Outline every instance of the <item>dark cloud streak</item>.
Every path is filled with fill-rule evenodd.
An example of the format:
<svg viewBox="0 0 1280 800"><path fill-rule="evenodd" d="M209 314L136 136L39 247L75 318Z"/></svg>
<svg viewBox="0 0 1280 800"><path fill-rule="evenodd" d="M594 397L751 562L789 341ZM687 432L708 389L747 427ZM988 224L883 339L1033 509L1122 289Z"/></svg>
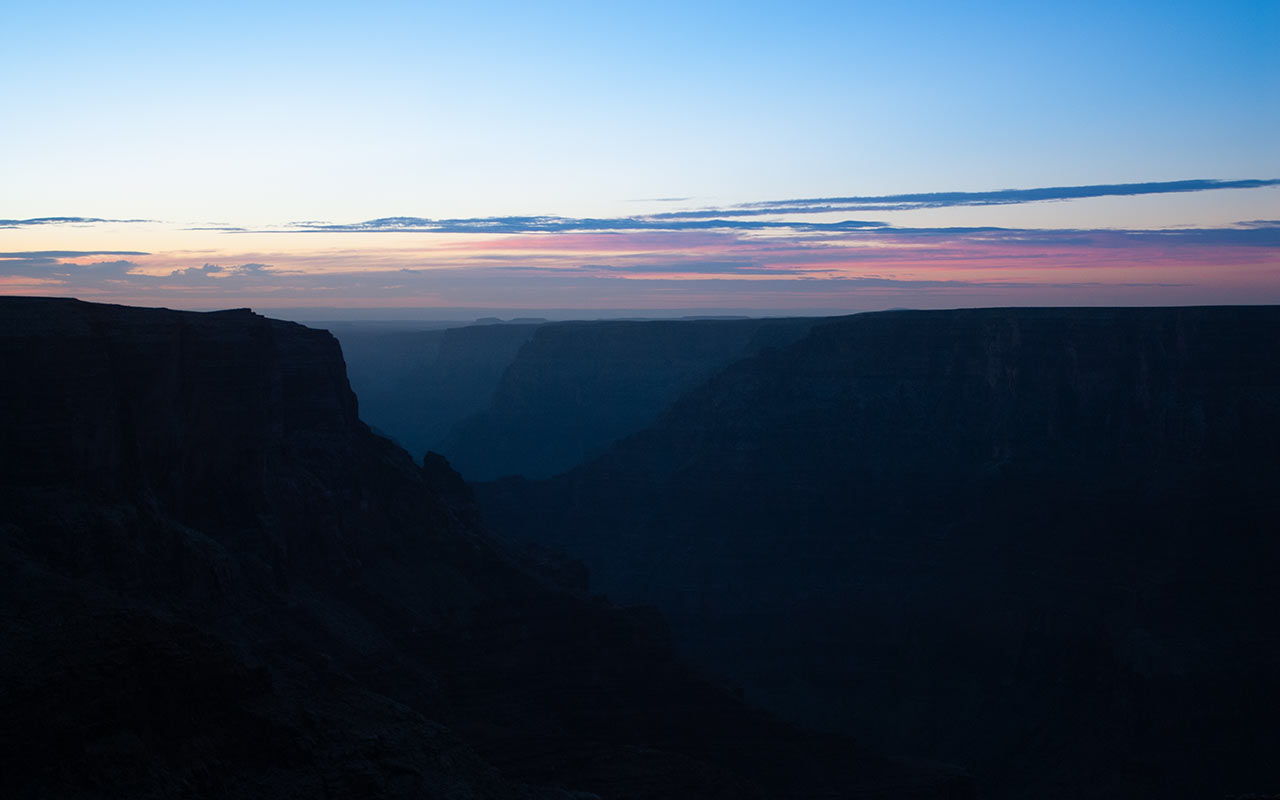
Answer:
<svg viewBox="0 0 1280 800"><path fill-rule="evenodd" d="M888 212L957 207L1008 205L1093 198L1200 192L1213 190L1252 189L1280 186L1280 179L1192 180L1049 187L972 192L943 192L810 198L752 202L728 206L608 218L579 218L550 215L505 216L437 219L412 216L387 217L351 223L336 223L308 220L291 222L277 229L246 227L219 222L201 224L184 230L234 233L342 233L365 232L516 234L535 233L614 233L695 230L759 231L776 230L821 233L893 230L884 221L844 220L833 222L761 220L757 218L782 215L811 215L868 211ZM0 219L0 229L32 226L154 222L150 220L57 216L23 219ZM971 233L979 229L911 229L907 230ZM1275 222L1262 221L1240 225L1272 229ZM648 198L645 202L681 202L689 198Z"/></svg>
<svg viewBox="0 0 1280 800"><path fill-rule="evenodd" d="M1214 190L1263 188L1280 185L1280 179L1215 180L1211 179L1022 189L1009 189L981 192L946 192L867 196L805 198L747 203L721 208L668 212L652 215L653 219L696 219L710 217L734 217L776 214L805 214L876 210L897 211L966 206L1004 205L1051 201L1062 201L1103 197L1196 192Z"/></svg>
<svg viewBox="0 0 1280 800"><path fill-rule="evenodd" d="M1005 190L982 192L952 192L797 199L748 203L734 206L610 218L575 218L548 215L437 219L406 216L388 217L353 223L295 222L276 232L345 232L458 233L512 234L589 232L596 233L623 233L641 231L724 230L750 231L783 230L818 233L903 230L944 234L1003 230L974 228L896 229L883 222L863 220L828 222L762 220L754 218L775 215L808 215L862 211L898 211L952 207L1006 205L1093 198L1260 188L1280 185L1280 179L1208 180L1193 180ZM1262 222L1248 224L1263 229L1275 227ZM228 232L241 232L245 229L223 228Z"/></svg>
<svg viewBox="0 0 1280 800"><path fill-rule="evenodd" d="M842 231L885 227L881 222L848 220L830 223L763 222L720 219L691 220L675 223L666 220L640 216L616 218L570 218L554 216L514 216L460 219L436 219L416 217L390 217L355 223L331 223L299 222L277 232L339 232L468 233L505 234L590 232L595 233L622 233L640 231L704 230L718 229L741 230L794 229L821 231Z"/></svg>
<svg viewBox="0 0 1280 800"><path fill-rule="evenodd" d="M852 220L830 223L723 220L662 221L645 218L577 219L554 217L515 217L445 220L405 217L394 217L349 224L299 223L300 227L281 232L310 233L318 232L481 233L508 235L531 233L574 233L621 234L647 231L665 232L721 230L741 233L754 231L785 230L798 234L816 234L814 242L829 238L821 234L838 234L881 238L889 237L902 241L928 241L949 238L994 242L1014 243L1033 240L1041 244L1131 244L1144 239L1204 245L1280 246L1280 222L1256 221L1236 226L1216 228L1152 229L1025 229L988 226L917 228L891 226L885 223ZM788 240L792 245L804 240L804 236Z"/></svg>
<svg viewBox="0 0 1280 800"><path fill-rule="evenodd" d="M111 219L73 216L56 216L24 219L0 219L0 228L14 228L34 226L74 224L125 223L143 223L154 222L153 220L137 219Z"/></svg>

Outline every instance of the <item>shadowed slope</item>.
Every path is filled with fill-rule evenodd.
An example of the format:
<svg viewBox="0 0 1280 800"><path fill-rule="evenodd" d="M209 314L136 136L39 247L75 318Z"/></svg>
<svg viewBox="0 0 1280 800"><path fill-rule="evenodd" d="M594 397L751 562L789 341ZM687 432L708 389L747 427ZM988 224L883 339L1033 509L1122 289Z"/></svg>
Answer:
<svg viewBox="0 0 1280 800"><path fill-rule="evenodd" d="M749 697L812 724L856 734L861 741L967 764L992 797L1195 796L1264 790L1280 778L1266 755L1280 745L1271 709L1280 699L1280 591L1271 573L1280 556L1275 528L1280 480L1280 308L1185 308L1181 309L1008 309L864 314L824 324L791 346L738 362L683 397L657 423L567 475L540 483L512 480L478 486L483 510L497 527L561 547L587 563L597 587L619 600L657 603L668 616L682 646L745 685Z"/></svg>

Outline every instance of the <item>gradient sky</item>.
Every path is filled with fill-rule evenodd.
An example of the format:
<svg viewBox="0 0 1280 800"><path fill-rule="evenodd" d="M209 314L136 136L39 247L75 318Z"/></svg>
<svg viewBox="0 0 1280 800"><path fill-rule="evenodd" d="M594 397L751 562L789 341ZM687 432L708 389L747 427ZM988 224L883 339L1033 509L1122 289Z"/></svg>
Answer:
<svg viewBox="0 0 1280 800"><path fill-rule="evenodd" d="M289 4L5 3L0 69L0 291L179 307L402 306L824 310L1011 304L1280 303L1280 18L1280 3L1271 2L1007 4L999 3Z"/></svg>

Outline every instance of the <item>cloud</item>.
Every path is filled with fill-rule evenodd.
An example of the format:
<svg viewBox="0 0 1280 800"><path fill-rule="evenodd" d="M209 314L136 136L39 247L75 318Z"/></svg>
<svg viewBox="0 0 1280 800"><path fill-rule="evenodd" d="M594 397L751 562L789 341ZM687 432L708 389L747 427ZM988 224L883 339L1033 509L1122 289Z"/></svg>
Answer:
<svg viewBox="0 0 1280 800"><path fill-rule="evenodd" d="M904 241L910 239L923 240L948 237L977 241L1050 245L1086 245L1098 247L1117 247L1146 244L1171 244L1205 246L1221 246L1280 247L1280 222L1267 225L1258 224L1212 228L1153 229L1018 229L992 228L895 228L886 230Z"/></svg>
<svg viewBox="0 0 1280 800"><path fill-rule="evenodd" d="M775 201L761 201L720 208L667 212L651 215L652 219L696 219L714 217L738 217L781 214L808 214L853 211L901 211L949 207L1021 204L1036 202L1073 200L1103 197L1196 192L1214 190L1263 188L1280 185L1280 179L1215 180L1209 179L1191 180L1002 190L979 192L945 192L866 196L803 198Z"/></svg>
<svg viewBox="0 0 1280 800"><path fill-rule="evenodd" d="M154 254L137 251L40 250L0 252L0 291L76 293L91 299L171 305L280 304L550 306L646 307L717 306L717 298L748 299L762 308L827 307L827 303L872 296L878 304L902 305L916 294L942 304L950 291L972 303L1148 302L1280 302L1280 220L1255 220L1219 227L1148 229L1058 229L982 227L905 227L867 220L822 221L806 217L835 207L888 209L1058 201L1095 197L1280 186L1280 180L1243 181L1192 181L870 197L814 198L747 204L728 208L598 219L540 215L437 219L400 215L344 224L303 219L276 230L240 228L221 222L204 223L228 235L221 241L275 249L190 249ZM328 248L332 241L299 235L330 232L470 233L479 236L394 239ZM96 218L50 217L1 223L44 225L92 223ZM784 220L766 218L784 208L802 216ZM280 234L247 241L240 232Z"/></svg>
<svg viewBox="0 0 1280 800"><path fill-rule="evenodd" d="M856 288L930 289L1061 289L1116 288L1173 288L1187 286L1183 283L1149 282L1109 282L1087 281L1065 282L1023 281L992 281L953 279L943 280L921 279L904 279L873 277L835 277L827 280Z"/></svg>
<svg viewBox="0 0 1280 800"><path fill-rule="evenodd" d="M722 230L727 231L786 231L796 233L833 233L891 230L885 222L849 219L832 222L759 219L768 216L796 216L869 211L902 211L970 206L991 206L1110 197L1252 189L1280 186L1280 179L1194 180L1050 187L972 192L943 192L812 198L760 201L727 206L607 218L580 218L551 215L522 215L439 219L414 216L392 216L356 222L296 221L277 228L256 228L215 221L183 229L190 231L213 231L227 233L396 233L559 234L581 232L621 234L648 231ZM145 222L149 220L63 216L0 220L0 228L31 226ZM942 229L909 229L924 235L931 232L943 235L962 233L972 234L982 229ZM1241 230L1251 227L1267 230L1276 229L1275 221L1257 221L1240 225ZM684 202L688 197L656 197L639 202Z"/></svg>
<svg viewBox="0 0 1280 800"><path fill-rule="evenodd" d="M111 219L70 216L56 216L24 219L0 219L0 228L12 228L49 225L74 225L108 223L140 223L153 222L152 220L136 219Z"/></svg>
<svg viewBox="0 0 1280 800"><path fill-rule="evenodd" d="M42 281L62 283L71 286L97 286L107 282L128 282L139 287L184 286L212 285L216 277L217 284L230 287L238 283L264 283L292 273L274 270L267 264L252 262L229 266L207 263L202 266L174 269L167 275L156 275L138 271L141 265L126 259L107 260L88 263L78 263L67 259L104 255L149 255L140 251L28 251L24 252L0 252L0 277L37 279Z"/></svg>
<svg viewBox="0 0 1280 800"><path fill-rule="evenodd" d="M192 267L174 270L169 273L169 277L174 278L204 278L216 273L224 272L224 268L218 265L207 263L199 267Z"/></svg>
<svg viewBox="0 0 1280 800"><path fill-rule="evenodd" d="M143 251L76 251L60 250L58 251L34 251L0 252L0 260L11 259L36 259L40 258L55 259L73 258L104 255L119 256L143 256L151 254Z"/></svg>
<svg viewBox="0 0 1280 800"><path fill-rule="evenodd" d="M1252 189L1280 185L1280 179L1252 179L1244 180L1194 180L1003 190L983 192L956 192L815 198L752 202L733 206L609 218L577 218L547 215L437 219L411 216L387 217L351 223L300 221L288 224L283 231L324 233L329 232L473 233L502 234L593 232L620 233L643 231L716 230L762 231L777 230L818 233L883 230L890 228L886 223L866 220L844 220L833 222L761 220L763 216L824 214L857 211L900 211L949 207L1007 205L1104 197L1196 192L1213 190ZM982 229L931 229L940 234L974 233ZM242 228L225 227L225 232L244 232ZM681 198L658 198L673 201Z"/></svg>
<svg viewBox="0 0 1280 800"><path fill-rule="evenodd" d="M790 268L769 267L754 261L699 261L673 260L669 262L656 262L621 264L584 264L576 269L586 272L617 273L622 274L665 274L742 276L763 275L784 276L797 274L798 270Z"/></svg>
<svg viewBox="0 0 1280 800"><path fill-rule="evenodd" d="M206 262L203 266L174 269L167 275L168 279L178 279L189 282L207 282L216 279L219 283L241 279L263 277L275 277L288 274L274 270L267 264L253 262L236 265L226 266Z"/></svg>
<svg viewBox="0 0 1280 800"><path fill-rule="evenodd" d="M100 218L76 217L45 217L41 218L17 219L0 219L0 228L12 228L28 226L101 223L108 221Z"/></svg>
<svg viewBox="0 0 1280 800"><path fill-rule="evenodd" d="M139 266L132 261L124 260L103 261L83 264L62 260L67 257L75 257L83 254L72 251L70 256L58 254L68 251L39 251L28 254L18 253L0 254L0 276L32 278L65 282L96 283L106 280L122 279Z"/></svg>
<svg viewBox="0 0 1280 800"><path fill-rule="evenodd" d="M653 308L864 308L927 304L1034 304L1181 302L1261 302L1280 296L1280 286L1253 267L1275 261L1268 252L1249 247L1168 248L1144 238L1124 245L1098 247L1092 236L1125 237L1114 232L1080 232L1078 241L1054 247L1026 232L1004 241L1005 231L982 229L976 233L951 231L917 238L893 230L881 234L891 241L870 246L814 245L806 240L792 249L747 237L708 247L703 258L694 250L591 254L588 249L557 254L558 261L523 264L518 252L505 263L486 261L441 268L406 250L402 260L362 269L356 260L348 268L314 272L299 270L292 259L280 270L256 260L240 263L206 262L151 275L126 259L76 264L43 254L33 258L0 258L0 279L30 277L9 284L18 291L74 294L89 299L185 307L320 305ZM1245 264L1262 282L1216 283L1215 276L1235 263ZM1202 234L1180 230L1179 236Z"/></svg>
<svg viewBox="0 0 1280 800"><path fill-rule="evenodd" d="M390 217L351 223L293 222L281 232L321 232L481 233L494 234L596 232L617 232L727 229L756 230L780 229L823 230L848 230L883 227L883 222L849 220L833 223L797 223L708 219L677 221L654 217L588 218L573 218L554 216L510 216L454 219L436 219L417 217Z"/></svg>

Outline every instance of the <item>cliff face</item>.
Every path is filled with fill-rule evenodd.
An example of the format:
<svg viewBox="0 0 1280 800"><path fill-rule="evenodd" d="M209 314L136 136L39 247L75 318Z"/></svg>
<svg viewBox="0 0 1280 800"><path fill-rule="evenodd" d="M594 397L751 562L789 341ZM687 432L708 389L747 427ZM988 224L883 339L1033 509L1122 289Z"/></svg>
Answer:
<svg viewBox="0 0 1280 800"><path fill-rule="evenodd" d="M815 322L812 318L766 320L599 321L541 325L505 371L486 409L456 425L439 448L468 480L486 480L508 475L542 478L563 472L603 452L613 441L644 428L682 394L733 361L789 343L804 335Z"/></svg>
<svg viewBox="0 0 1280 800"><path fill-rule="evenodd" d="M109 496L140 496L185 520L234 518L249 521L271 511L269 498L300 495L303 484L322 495L319 484L335 485L347 476L359 428L356 400L346 382L338 345L329 334L259 317L246 310L195 314L34 300L7 300L2 323L4 368L0 398L7 458L0 468L6 487L48 487ZM314 511L330 515L339 504L329 500Z"/></svg>
<svg viewBox="0 0 1280 800"><path fill-rule="evenodd" d="M329 334L239 311L199 314L95 305L68 300L3 298L0 309L0 676L0 793L8 797L316 797L552 798L587 790L605 797L816 797L828 791L880 791L882 796L941 796L967 786L950 771L893 765L836 740L801 733L747 707L676 661L656 613L612 608L558 582L566 572L537 553L491 540L477 526L472 499L455 474L436 458L422 467L359 421L337 344Z"/></svg>
<svg viewBox="0 0 1280 800"><path fill-rule="evenodd" d="M498 325L474 325L429 331L389 332L349 325L333 331L341 342L353 388L361 398L361 418L396 441L416 457L429 450L440 450L442 443L456 424L487 408L503 374L521 348L533 335L537 324L502 324Z"/></svg>
<svg viewBox="0 0 1280 800"><path fill-rule="evenodd" d="M1272 785L1278 777L1263 753L1279 744L1269 709L1280 699L1280 632L1274 612L1280 595L1269 569L1280 557L1275 528L1280 480L1280 308L1004 309L859 315L817 327L801 342L736 363L681 398L658 422L569 474L539 483L512 480L478 486L482 508L494 525L562 548L588 563L594 586L619 600L656 603L669 616L681 645L745 685L749 697L805 722L855 734L861 741L967 764L992 797L1200 796Z"/></svg>

